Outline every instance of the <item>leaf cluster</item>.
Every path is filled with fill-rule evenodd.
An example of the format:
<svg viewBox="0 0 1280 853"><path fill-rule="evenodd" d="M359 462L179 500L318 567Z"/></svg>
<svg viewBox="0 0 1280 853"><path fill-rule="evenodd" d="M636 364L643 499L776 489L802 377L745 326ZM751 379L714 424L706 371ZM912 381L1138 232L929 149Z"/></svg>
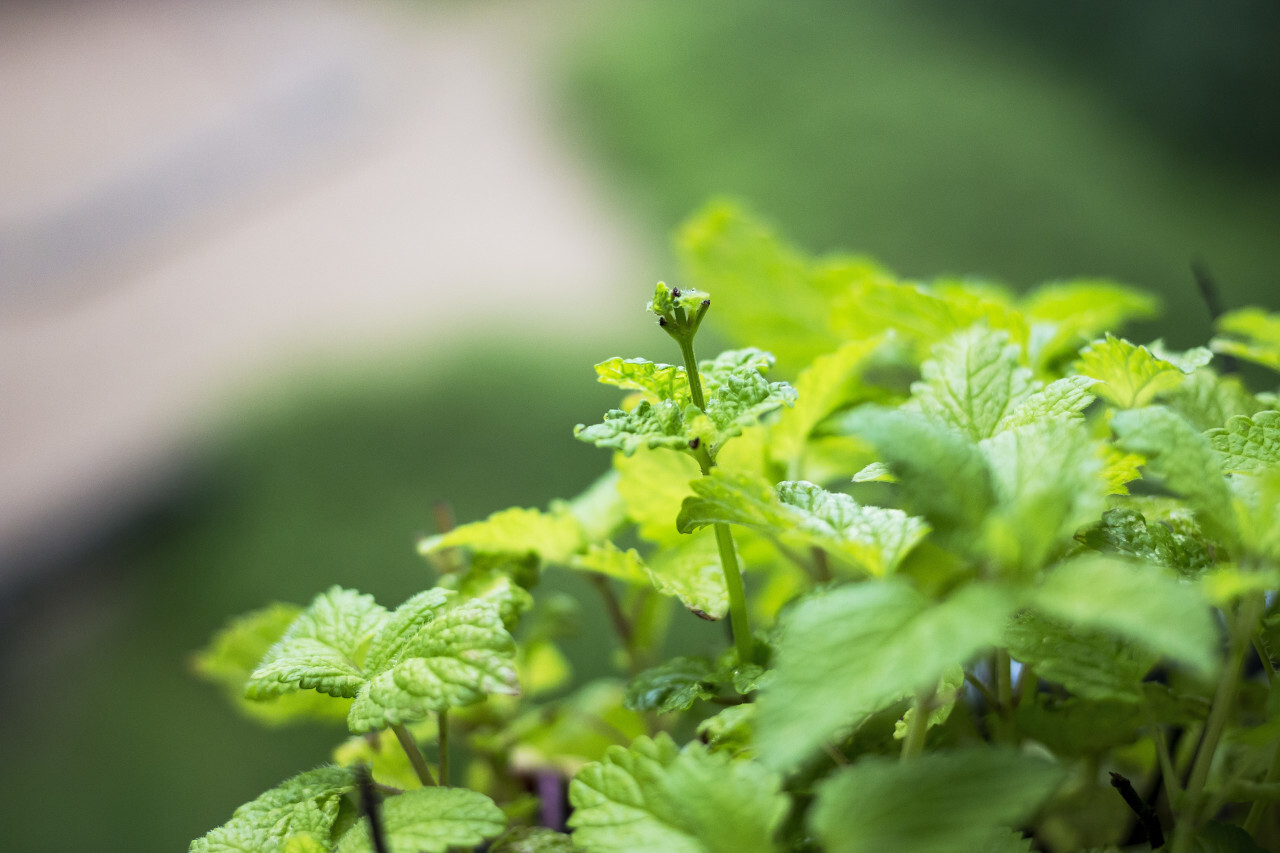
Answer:
<svg viewBox="0 0 1280 853"><path fill-rule="evenodd" d="M191 849L373 850L379 829L389 850L443 850L491 842L490 851L936 851L1119 850L1142 840L1177 852L1257 849L1280 840L1271 808L1280 778L1280 692L1273 684L1280 620L1280 417L1274 399L1217 370L1216 351L1280 370L1280 318L1253 309L1224 316L1211 347L1178 352L1118 336L1123 322L1152 313L1153 299L1107 280L1055 281L1018 297L987 281L903 281L864 258L805 259L734 209L714 208L682 234L694 288L657 287L649 308L679 349L681 365L621 356L596 364L596 377L624 396L600 421L574 429L578 440L612 452L611 468L583 494L542 509L509 508L422 540L419 549L438 571L438 583L390 611L356 591L332 587L305 607L279 604L232 622L198 658L199 671L236 693L239 705L272 722L344 716L354 738L334 752L336 765L296 777L244 807ZM553 601L532 592L543 570L587 574L612 625L617 677L576 684L555 642L569 627ZM662 655L673 619L726 620L732 642ZM700 361L693 342L714 303L736 348ZM465 766L466 787L455 787L450 755Z"/></svg>

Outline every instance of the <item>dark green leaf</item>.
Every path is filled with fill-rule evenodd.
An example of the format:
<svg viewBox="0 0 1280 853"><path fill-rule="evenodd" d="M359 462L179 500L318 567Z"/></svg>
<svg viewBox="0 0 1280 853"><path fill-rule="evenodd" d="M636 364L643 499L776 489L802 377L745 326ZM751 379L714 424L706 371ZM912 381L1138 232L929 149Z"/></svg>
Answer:
<svg viewBox="0 0 1280 853"><path fill-rule="evenodd" d="M827 851L834 853L954 853L977 850L1001 828L1025 819L1051 794L1065 775L1062 769L1046 761L1024 756L1010 750L981 747L922 755L906 762L876 757L866 758L832 775L818 786L810 823Z"/></svg>

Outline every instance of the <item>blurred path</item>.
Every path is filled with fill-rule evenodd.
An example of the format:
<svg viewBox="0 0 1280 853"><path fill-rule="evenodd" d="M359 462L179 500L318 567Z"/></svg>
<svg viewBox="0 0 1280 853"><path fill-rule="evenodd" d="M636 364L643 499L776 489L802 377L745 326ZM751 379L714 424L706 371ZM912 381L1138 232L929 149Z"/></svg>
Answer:
<svg viewBox="0 0 1280 853"><path fill-rule="evenodd" d="M38 553L73 539L167 477L182 447L229 394L313 359L428 342L440 337L533 323L555 311L618 317L618 293L638 274L637 249L551 128L545 83L538 74L538 29L546 4L357 4L308 0L274 2L86 2L0 3L0 441L0 585Z"/></svg>

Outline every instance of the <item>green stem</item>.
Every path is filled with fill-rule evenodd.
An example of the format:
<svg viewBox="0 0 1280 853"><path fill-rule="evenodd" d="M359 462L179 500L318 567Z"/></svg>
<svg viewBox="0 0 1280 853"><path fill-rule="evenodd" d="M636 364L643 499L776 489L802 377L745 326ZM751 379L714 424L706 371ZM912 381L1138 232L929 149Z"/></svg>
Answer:
<svg viewBox="0 0 1280 853"><path fill-rule="evenodd" d="M745 590L731 532L727 524L715 523L714 530L728 594L731 625L735 647L740 665L748 663L753 659L753 645L746 603ZM692 337L678 338L684 362L693 404L705 412L705 402ZM693 450L702 474L709 475L715 463L706 445L700 442Z"/></svg>
<svg viewBox="0 0 1280 853"><path fill-rule="evenodd" d="M1032 697L1033 699L1037 690L1038 680L1032 665L1023 663L1019 676L1013 690L1012 701L1012 705L1015 710L1020 705L1028 682L1032 685Z"/></svg>
<svg viewBox="0 0 1280 853"><path fill-rule="evenodd" d="M905 761L920 754L923 750L927 734L929 718L931 714L936 686L920 691L917 695L913 704L912 711L901 753L901 760Z"/></svg>
<svg viewBox="0 0 1280 853"><path fill-rule="evenodd" d="M695 355L692 337L677 338L679 344L686 369L686 373L693 403L700 410L705 411L705 400L701 384L697 361Z"/></svg>
<svg viewBox="0 0 1280 853"><path fill-rule="evenodd" d="M1249 645L1264 605L1262 597L1254 594L1242 602L1231 625L1228 658L1218 681L1210 712L1185 790L1183 805L1176 829L1171 853L1187 853L1204 815L1200 815L1204 791L1217 747L1234 707L1245 650Z"/></svg>
<svg viewBox="0 0 1280 853"><path fill-rule="evenodd" d="M439 711L437 715L438 731L438 749L439 763L438 767L441 786L450 787L449 722L447 709Z"/></svg>
<svg viewBox="0 0 1280 853"><path fill-rule="evenodd" d="M1167 796L1170 803L1177 803L1182 795L1182 790L1179 777L1175 769L1164 732L1152 708L1149 700L1144 697L1141 703L1157 754L1160 768L1163 776Z"/></svg>
<svg viewBox="0 0 1280 853"><path fill-rule="evenodd" d="M995 656L996 668L997 697L1001 708L1007 711L1012 709L1012 694L1011 660L1007 650L998 649Z"/></svg>
<svg viewBox="0 0 1280 853"><path fill-rule="evenodd" d="M403 725L392 725L391 728L414 769L419 779L424 786L432 787L436 786L436 782L423 755L412 736Z"/></svg>
<svg viewBox="0 0 1280 853"><path fill-rule="evenodd" d="M727 524L716 523L714 529L728 593L731 624L739 664L747 664L753 661L753 644L746 605L745 590L735 551L733 540Z"/></svg>
<svg viewBox="0 0 1280 853"><path fill-rule="evenodd" d="M1254 637L1252 641L1253 646L1267 677L1268 685L1273 685L1276 679L1276 670L1264 645L1260 638Z"/></svg>
<svg viewBox="0 0 1280 853"><path fill-rule="evenodd" d="M632 675L636 675L643 669L636 653L633 628L607 578L594 572L589 575L590 580L600 593L605 604L605 608L615 632L621 643Z"/></svg>
<svg viewBox="0 0 1280 853"><path fill-rule="evenodd" d="M965 671L965 680L981 693L990 708L994 711L997 703L995 695L991 692L990 688L973 673Z"/></svg>

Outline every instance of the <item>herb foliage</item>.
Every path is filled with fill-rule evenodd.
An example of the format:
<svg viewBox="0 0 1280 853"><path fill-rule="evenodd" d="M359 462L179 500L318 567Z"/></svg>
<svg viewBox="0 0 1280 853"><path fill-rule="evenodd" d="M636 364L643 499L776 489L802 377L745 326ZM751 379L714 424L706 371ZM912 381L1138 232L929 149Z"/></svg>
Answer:
<svg viewBox="0 0 1280 853"><path fill-rule="evenodd" d="M625 394L618 407L574 434L614 455L612 467L582 495L539 509L509 508L422 541L438 582L391 611L360 592L334 586L306 606L275 605L232 621L199 657L201 673L232 690L239 704L267 722L344 718L353 738L335 749L331 764L282 782L190 846L192 851L442 851L488 843L491 851L987 851L1144 849L1162 829L1172 852L1257 850L1278 840L1271 807L1280 788L1280 690L1273 685L1280 634L1280 417L1273 394L1255 394L1215 368L1214 351L1280 370L1280 317L1252 308L1222 316L1212 347L1179 352L1118 337L1119 325L1152 312L1152 299L1109 281L1051 282L1020 298L982 281L902 282L867 259L807 259L736 209L718 204L687 225L681 241L698 289L658 285L648 308L679 349L680 365L619 356L595 366L598 379ZM576 684L554 641L566 628L535 590L541 571L588 572L616 631L618 677ZM695 617L728 621L727 644L707 655L658 656L672 619ZM693 342L714 305L727 301L722 332L746 346L699 360ZM357 796L361 774L371 773L377 808Z"/></svg>

